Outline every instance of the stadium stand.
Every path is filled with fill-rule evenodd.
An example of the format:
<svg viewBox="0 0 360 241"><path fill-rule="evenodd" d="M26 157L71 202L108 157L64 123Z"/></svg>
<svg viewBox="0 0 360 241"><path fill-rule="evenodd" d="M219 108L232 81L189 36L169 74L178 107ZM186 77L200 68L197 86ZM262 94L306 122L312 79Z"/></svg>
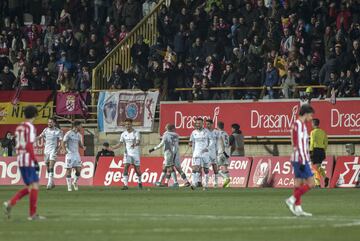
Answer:
<svg viewBox="0 0 360 241"><path fill-rule="evenodd" d="M200 100L278 98L296 98L304 94L305 87L314 86L311 90L313 97L355 97L359 96L360 67L359 62L359 40L360 32L359 13L360 6L359 1L324 1L304 0L272 1L219 0L173 1L97 0L51 1L47 0L25 1L7 0L0 3L1 30L0 41L0 89L5 90L16 88L38 90L50 89L64 91L76 90L81 91L90 90L93 81L106 82L101 87L120 89L141 89L158 88L162 91L161 100ZM113 58L107 73L94 80L92 72L104 59L105 55L112 56L114 46L123 47L130 33L135 31L139 25L148 25L151 31L144 35L139 31L133 37L129 53L132 58L126 61L131 63L123 67L119 57ZM156 16L156 21L142 16Z"/></svg>

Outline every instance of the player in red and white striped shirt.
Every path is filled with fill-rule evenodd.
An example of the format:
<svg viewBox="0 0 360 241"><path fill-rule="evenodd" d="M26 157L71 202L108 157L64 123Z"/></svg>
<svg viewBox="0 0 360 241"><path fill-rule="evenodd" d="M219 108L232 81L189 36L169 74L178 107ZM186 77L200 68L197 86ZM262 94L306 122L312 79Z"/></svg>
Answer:
<svg viewBox="0 0 360 241"><path fill-rule="evenodd" d="M310 122L313 118L314 110L310 105L306 104L300 107L299 116L298 120L294 124L291 131L293 152L292 156L292 160L294 171L295 178L293 195L287 199L286 198L286 203L292 213L297 216L312 216L312 214L303 211L301 205L301 196L311 189L314 185L313 174L310 167L309 138L308 132L306 126L306 122Z"/></svg>
<svg viewBox="0 0 360 241"><path fill-rule="evenodd" d="M20 124L16 129L15 133L16 139L16 147L17 159L22 178L25 184L25 187L19 191L8 201L4 203L4 211L6 216L10 219L10 213L13 206L21 199L28 194L30 201L29 216L28 220L45 219L37 214L37 204L39 184L39 178L37 172L39 167L35 157L34 152L33 144L36 139L36 131L34 125L32 124L38 114L37 108L34 106L28 106L24 109L25 121Z"/></svg>

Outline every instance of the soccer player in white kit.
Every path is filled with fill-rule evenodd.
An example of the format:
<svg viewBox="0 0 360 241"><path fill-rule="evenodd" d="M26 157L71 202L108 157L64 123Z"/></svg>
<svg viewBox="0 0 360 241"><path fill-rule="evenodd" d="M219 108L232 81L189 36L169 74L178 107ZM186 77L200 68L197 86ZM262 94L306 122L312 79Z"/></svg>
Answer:
<svg viewBox="0 0 360 241"><path fill-rule="evenodd" d="M217 129L214 129L213 124L213 120L207 118L206 123L206 127L209 132L209 137L210 141L208 151L209 149L208 156L210 164L213 168L214 176L214 180L213 187L216 188L218 187L218 170L217 161L218 137L219 133ZM209 178L207 174L205 172L205 187L209 186L208 185Z"/></svg>
<svg viewBox="0 0 360 241"><path fill-rule="evenodd" d="M61 129L57 128L55 119L49 117L48 122L48 127L46 127L43 131L37 138L37 140L43 138L45 142L44 155L44 160L47 166L48 178L47 190L49 190L55 187L55 184L53 179L54 173L54 166L57 158L57 154L59 149L61 145L60 145L63 138L62 132Z"/></svg>
<svg viewBox="0 0 360 241"><path fill-rule="evenodd" d="M158 182L155 182L156 186L160 186L165 176L166 176L167 181L172 177L174 181L173 187L178 187L179 185L177 181L177 178L175 170L176 168L185 182L185 186L189 186L190 184L187 179L186 175L181 168L180 162L179 141L179 137L175 130L175 125L171 124L167 124L165 128L166 130L163 135L162 140L159 145L149 150L149 154L150 153L163 147L164 160L163 165L163 170L160 177Z"/></svg>
<svg viewBox="0 0 360 241"><path fill-rule="evenodd" d="M230 177L228 169L229 161L228 159L230 155L230 147L229 136L224 130L224 123L220 121L219 121L217 127L218 125L218 130L217 159L218 166L220 169L219 173L223 178L223 188L227 188L230 183Z"/></svg>
<svg viewBox="0 0 360 241"><path fill-rule="evenodd" d="M202 118L197 118L195 124L195 130L191 133L189 145L192 149L193 154L192 157L192 183L191 188L194 189L198 186L199 181L201 184L200 175L201 169L203 169L205 174L205 180L208 175L209 169L210 162L209 164L209 159L207 154L209 146L210 140L209 135L209 131L203 128L204 123Z"/></svg>
<svg viewBox="0 0 360 241"><path fill-rule="evenodd" d="M136 173L138 177L138 185L139 189L142 189L142 174L140 168L140 133L134 129L132 123L132 119L125 119L125 126L126 130L121 134L120 139L120 143L112 147L112 150L119 149L121 145L125 144L124 158L123 161L124 165L123 180L124 185L122 189L127 191L128 187L128 175L129 165L133 165Z"/></svg>
<svg viewBox="0 0 360 241"><path fill-rule="evenodd" d="M79 146L85 150L86 148L83 143L82 137L80 133L82 126L81 122L75 121L71 130L68 131L64 136L62 144L62 148L66 150L65 161L66 175L66 179L68 191L72 191L72 185L75 191L79 190L78 189L78 180L80 176L81 168L82 165L79 150ZM72 183L71 173L74 168L75 172L75 177Z"/></svg>

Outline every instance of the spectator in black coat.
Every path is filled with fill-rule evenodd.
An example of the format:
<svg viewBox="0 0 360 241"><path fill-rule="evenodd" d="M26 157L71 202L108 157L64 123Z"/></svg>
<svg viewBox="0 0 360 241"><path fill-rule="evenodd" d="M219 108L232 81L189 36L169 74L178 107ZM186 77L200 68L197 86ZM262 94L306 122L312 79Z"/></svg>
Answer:
<svg viewBox="0 0 360 241"><path fill-rule="evenodd" d="M133 29L140 20L142 17L142 7L139 0L127 0L127 1L124 6L122 11L122 15L126 25L127 29Z"/></svg>
<svg viewBox="0 0 360 241"><path fill-rule="evenodd" d="M191 49L190 50L190 56L189 56L193 62L197 61L198 60L203 61L205 56L203 51L203 47L200 38L196 38L195 42L193 44Z"/></svg>
<svg viewBox="0 0 360 241"><path fill-rule="evenodd" d="M105 156L103 157L110 156L115 156L114 152L111 150L110 149L109 143L108 142L104 142L103 145L102 150L97 153L96 158L94 170L94 172L95 174L96 170L100 157Z"/></svg>
<svg viewBox="0 0 360 241"><path fill-rule="evenodd" d="M109 85L111 89L122 89L126 87L126 85L124 82L126 78L125 74L122 69L121 65L117 64L116 64L112 73L109 79L108 80L108 85Z"/></svg>
<svg viewBox="0 0 360 241"><path fill-rule="evenodd" d="M131 48L131 56L135 65L140 65L143 67L147 67L148 60L149 54L149 47L148 45L144 43L143 39L142 35L138 36L137 41Z"/></svg>
<svg viewBox="0 0 360 241"><path fill-rule="evenodd" d="M13 152L13 150L15 147L15 139L11 132L7 132L5 136L1 141L1 146L4 150L3 156L5 154L7 156L12 156Z"/></svg>
<svg viewBox="0 0 360 241"><path fill-rule="evenodd" d="M0 89L3 90L11 90L13 89L16 78L15 76L10 70L9 66L5 65L1 74L0 75Z"/></svg>

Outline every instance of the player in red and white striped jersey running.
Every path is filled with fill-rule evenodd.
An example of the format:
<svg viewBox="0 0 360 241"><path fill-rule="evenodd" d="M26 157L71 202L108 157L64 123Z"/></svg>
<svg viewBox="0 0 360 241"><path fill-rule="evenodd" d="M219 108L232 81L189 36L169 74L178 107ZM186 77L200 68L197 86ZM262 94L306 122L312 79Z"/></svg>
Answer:
<svg viewBox="0 0 360 241"><path fill-rule="evenodd" d="M298 120L294 124L291 131L293 152L291 161L293 165L295 178L293 195L287 199L286 198L286 203L292 213L297 216L312 216L312 214L303 211L301 205L301 196L310 190L314 185L313 174L311 170L310 164L309 139L309 135L306 126L306 122L310 122L313 118L314 110L310 105L306 104L300 107L299 116Z"/></svg>
<svg viewBox="0 0 360 241"><path fill-rule="evenodd" d="M25 187L19 191L8 201L4 202L4 212L7 217L10 218L10 213L13 206L21 199L25 196L29 194L29 220L44 219L44 217L37 215L37 204L39 185L39 178L37 172L39 169L38 163L35 157L34 152L33 144L36 140L36 131L34 125L32 124L38 114L37 108L34 106L27 106L24 110L25 120L17 127L15 131L17 160L22 178L25 184Z"/></svg>

